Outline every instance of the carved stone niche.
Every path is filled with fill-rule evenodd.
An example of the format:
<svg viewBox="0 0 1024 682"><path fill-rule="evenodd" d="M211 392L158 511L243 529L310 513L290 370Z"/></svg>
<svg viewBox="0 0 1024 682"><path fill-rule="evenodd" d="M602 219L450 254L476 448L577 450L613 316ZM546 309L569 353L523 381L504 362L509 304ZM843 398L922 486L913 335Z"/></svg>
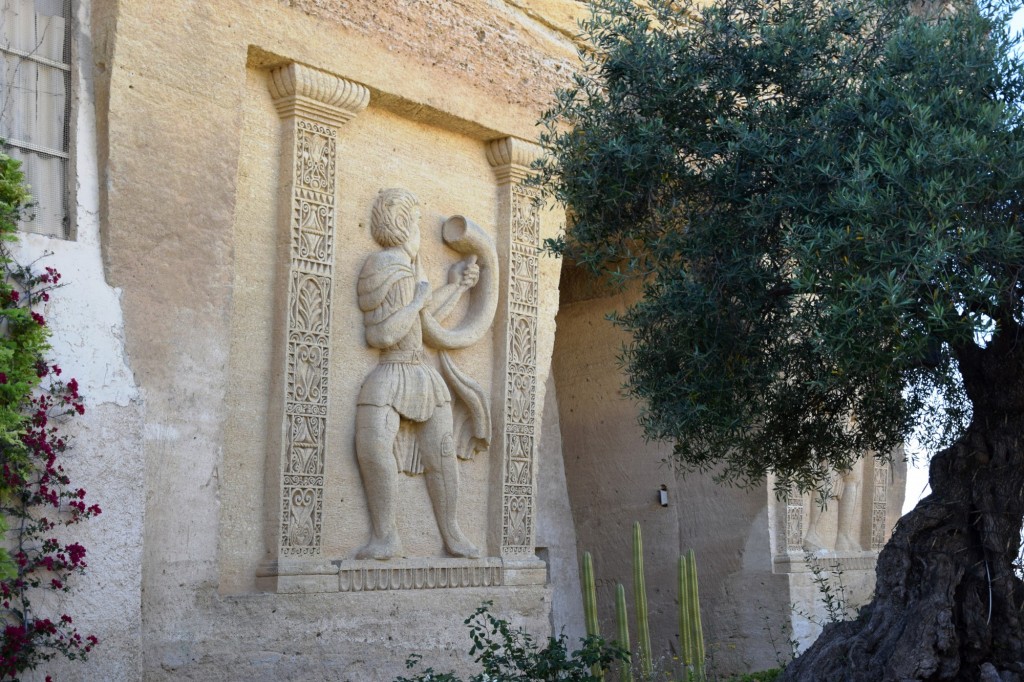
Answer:
<svg viewBox="0 0 1024 682"><path fill-rule="evenodd" d="M818 495L807 494L801 495L794 490L781 500L773 500L773 554L776 572L787 572L803 562L807 554L839 560L851 569L872 568L878 552L887 541L900 510L892 508L902 503L903 491L894 489L904 484L902 453L896 453L893 463L887 463L872 457L863 457L847 472L831 472L824 507Z"/></svg>
<svg viewBox="0 0 1024 682"><path fill-rule="evenodd" d="M808 493L802 495L794 490L782 500L775 500L776 531L773 554L776 572L800 571L806 555L840 557L860 568L869 568L873 566L875 556L870 535L870 517L866 518L874 504L874 487L864 485L865 475L872 473L874 462L862 458L850 471L842 472L831 471L823 506L820 496ZM884 495L881 504L886 505Z"/></svg>
<svg viewBox="0 0 1024 682"><path fill-rule="evenodd" d="M486 144L486 156L494 172L497 223L492 262L459 242L459 230L473 231L468 221L449 220L444 233L448 246L465 257L452 265L447 285L437 286L414 328L405 329L402 344L377 324L393 311L380 312L382 291L407 306L415 299L420 272L415 257L389 236L378 239L378 249L367 253L362 276L336 282L334 268L339 184L338 140L346 123L369 105L369 92L362 86L301 65L289 64L272 72L269 86L283 126L280 230L286 235L279 262L289 289L280 302L282 325L274 413L280 421L270 425L267 485L265 492L267 558L257 569L258 588L281 593L385 591L546 584L546 565L535 557L537 443L539 432L537 404L540 214L534 191L523 184L538 147L508 137ZM440 467L431 455L405 446L397 464L390 444L411 436L452 460L485 448L492 461L486 511L488 528L486 544L478 548L461 536L449 498L430 493L448 557L403 557L392 537L392 512L374 512L375 501L389 498L387 479L397 470L428 475ZM352 306L351 290L355 288L370 348L379 355L377 368L367 375L359 397L340 407L328 402L331 367L345 360L331 357L331 325L340 305ZM493 394L487 397L471 377L462 376L445 352L450 330L439 323L457 304L439 299L469 299L467 317L472 317L476 299L490 299L483 331L494 339ZM366 545L342 556L327 555L322 521L337 496L329 491L365 485L374 527ZM385 414L395 403L383 375L411 371L417 375L420 388L430 384L429 395L407 403L396 436ZM423 400L440 406L448 421L448 439L420 434L430 415L417 413ZM362 480L330 481L325 463L333 456L358 459ZM327 435L344 420L356 424L355 454L350 443L327 443ZM436 378L418 369L423 345L438 352L441 368ZM402 268L415 274L405 294L385 291ZM458 397L465 403L491 404L485 420L478 409L459 412ZM387 460L392 468L388 477L366 473L373 463ZM360 444L360 434L391 438L384 446ZM488 286L493 295L477 294Z"/></svg>
<svg viewBox="0 0 1024 682"><path fill-rule="evenodd" d="M874 572L879 552L888 540L902 505L905 482L905 465L902 461L902 452L895 452L891 464L866 455L848 472L831 472L825 507L821 506L819 496L792 492L781 500L771 499L769 507L772 532L773 572L789 575L793 636L801 649L810 644L821 630L814 619L826 620L819 586L815 582L815 573L828 579L836 590L835 575L841 571L845 602L852 609L859 608L871 598L874 586ZM774 482L769 480L771 491Z"/></svg>

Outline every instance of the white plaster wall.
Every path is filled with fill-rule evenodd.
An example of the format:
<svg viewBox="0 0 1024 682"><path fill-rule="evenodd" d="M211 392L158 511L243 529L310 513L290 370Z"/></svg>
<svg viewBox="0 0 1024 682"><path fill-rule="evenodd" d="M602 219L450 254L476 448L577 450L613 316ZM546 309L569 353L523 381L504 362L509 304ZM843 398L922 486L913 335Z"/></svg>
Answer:
<svg viewBox="0 0 1024 682"><path fill-rule="evenodd" d="M35 601L39 615L68 612L82 634L95 634L101 643L86 662L51 661L32 674L42 680L47 675L66 680L134 680L140 678L142 528L144 505L140 432L142 404L124 349L120 292L106 284L100 249L99 198L94 84L91 65L90 2L75 2L76 16L73 123L76 132L73 159L74 240L66 240L25 233L13 250L18 262L55 267L63 276L64 286L53 293L42 311L52 331L50 358L61 366L63 379L77 378L85 400L86 414L69 421L64 429L72 438L65 464L74 485L86 488L89 502L99 504L104 513L73 529L73 538L87 547L87 574L73 579L71 594L49 594Z"/></svg>

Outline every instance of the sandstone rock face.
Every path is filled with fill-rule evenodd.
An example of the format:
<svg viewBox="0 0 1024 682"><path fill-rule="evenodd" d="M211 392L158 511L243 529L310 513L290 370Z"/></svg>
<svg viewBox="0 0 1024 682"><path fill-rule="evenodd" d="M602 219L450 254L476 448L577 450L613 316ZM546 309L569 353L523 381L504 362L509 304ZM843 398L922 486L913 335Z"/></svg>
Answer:
<svg viewBox="0 0 1024 682"><path fill-rule="evenodd" d="M766 486L744 489L717 485L710 475L693 474L678 480L664 461L672 453L669 445L646 443L636 420L637 407L620 393L625 378L613 369L618 350L628 339L605 319L610 311L623 309L636 297L636 292L615 293L577 268L565 266L561 281L562 303L557 317L558 333L553 361L567 483L579 547L593 552L602 632L615 632L614 600L615 584L632 585L630 526L637 520L643 527L652 645L657 665L668 671L679 664L677 558L689 548L695 548L707 651L720 675L775 667L788 657L791 636L804 648L816 637L828 616L812 568L829 578L837 597L842 590L850 616L871 597L877 552L889 536L901 509L906 470L898 455L892 468L861 461L852 472L836 473L832 498L823 512L808 497L776 498L771 479ZM662 507L659 490L666 490L668 504Z"/></svg>
<svg viewBox="0 0 1024 682"><path fill-rule="evenodd" d="M790 600L787 577L773 574L767 502L772 493L763 487L746 490L717 486L710 477L695 475L679 480L662 461L671 453L671 447L645 443L636 419L636 406L620 393L624 378L615 368L615 357L626 338L605 319L608 312L628 305L632 293L611 294L577 269L564 273L553 369L557 388L566 476L579 546L593 552L602 632L615 633L614 600L616 583L626 585L628 607L632 608L631 525L638 520L643 529L650 628L656 669L671 670L678 664L679 636L677 560L689 547L695 549L706 644L717 672L728 673L764 669L777 665L769 634L785 643ZM658 493L665 485L669 505L661 506Z"/></svg>
<svg viewBox="0 0 1024 682"><path fill-rule="evenodd" d="M124 458L103 487L137 524L94 539L93 553L121 563L117 593L128 604L126 625L96 612L107 655L67 670L110 679L279 679L300 676L329 679L388 679L404 671L405 656L417 651L438 668L465 667L468 644L462 620L484 600L494 600L496 612L542 636L551 629L551 588L535 550L540 519L535 489L560 263L537 256L540 240L562 228L559 214L533 203L534 191L523 187L539 113L568 76L576 49L572 41L534 13L492 3L281 3L81 3L82 111L95 112L94 190L104 269L90 276L119 288L116 339L99 341L131 359L127 386L98 417L110 450ZM355 453L359 388L380 360L382 347L369 342L356 291L361 267L380 247L371 236L373 197L387 187L407 187L419 197L421 240L414 277L447 292L450 265L460 262L465 293L445 303L445 330L470 317L485 268L443 235L442 225L454 215L466 215L493 243L490 314L469 347L448 348L444 368L434 341L421 349L423 366L442 373L453 367L451 438L480 443L472 458L458 459L443 485L450 494L432 497L422 478L395 475L394 507L404 546L386 561L359 556L371 536L370 496ZM467 401L490 408L490 419L466 426L459 410ZM459 527L461 547L441 531ZM423 458L428 480L438 464Z"/></svg>

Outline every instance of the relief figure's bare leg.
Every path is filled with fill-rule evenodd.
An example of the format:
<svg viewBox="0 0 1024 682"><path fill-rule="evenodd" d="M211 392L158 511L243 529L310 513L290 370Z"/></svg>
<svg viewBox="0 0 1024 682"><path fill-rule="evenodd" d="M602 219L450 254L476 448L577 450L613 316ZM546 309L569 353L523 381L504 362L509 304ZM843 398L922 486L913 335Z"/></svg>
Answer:
<svg viewBox="0 0 1024 682"><path fill-rule="evenodd" d="M860 482L847 480L844 486L843 494L839 501L838 514L838 531L836 549L843 551L861 550L861 544L858 539L860 528L858 516Z"/></svg>
<svg viewBox="0 0 1024 682"><path fill-rule="evenodd" d="M391 406L358 405L356 419L356 454L366 493L371 523L371 541L356 553L357 559L373 559L384 560L400 554L402 550L395 519L397 500L397 468L393 450L400 423L400 416Z"/></svg>
<svg viewBox="0 0 1024 682"><path fill-rule="evenodd" d="M819 534L819 526L825 510L822 509L821 502L816 496L812 494L808 511L807 522L807 530L803 541L804 548L810 551L815 551L827 548L828 544ZM827 504L835 504L835 500L829 499Z"/></svg>
<svg viewBox="0 0 1024 682"><path fill-rule="evenodd" d="M480 556L480 551L464 535L457 522L457 507L459 487L457 459L455 453L451 409L450 404L438 406L430 420L421 425L418 436L424 465L424 472L428 489L441 535L448 553L454 556L474 558Z"/></svg>

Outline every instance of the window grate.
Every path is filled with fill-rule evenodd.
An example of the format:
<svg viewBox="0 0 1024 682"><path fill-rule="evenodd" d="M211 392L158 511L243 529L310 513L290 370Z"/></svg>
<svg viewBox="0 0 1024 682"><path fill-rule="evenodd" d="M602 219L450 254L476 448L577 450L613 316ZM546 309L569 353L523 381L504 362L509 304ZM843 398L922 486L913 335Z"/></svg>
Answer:
<svg viewBox="0 0 1024 682"><path fill-rule="evenodd" d="M69 123L71 94L71 0L0 0L0 137L8 154L20 160L34 204L22 226L23 230L67 238L70 232L68 184L70 135Z"/></svg>

